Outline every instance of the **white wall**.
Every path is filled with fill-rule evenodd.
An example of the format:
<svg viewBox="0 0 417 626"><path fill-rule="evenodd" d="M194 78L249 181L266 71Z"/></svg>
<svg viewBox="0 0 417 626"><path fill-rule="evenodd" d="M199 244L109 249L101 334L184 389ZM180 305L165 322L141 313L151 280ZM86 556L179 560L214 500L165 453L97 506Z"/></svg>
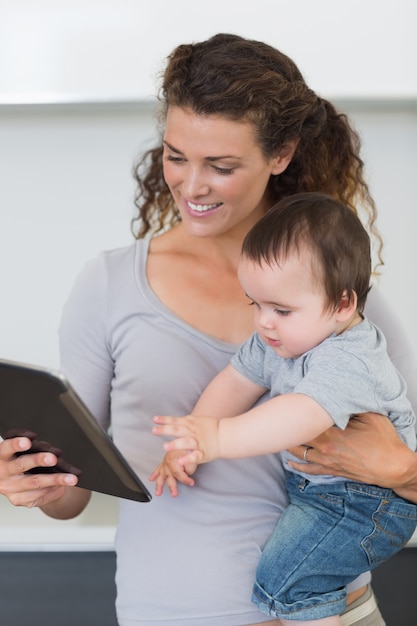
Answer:
<svg viewBox="0 0 417 626"><path fill-rule="evenodd" d="M256 14L238 3L214 0L206 6L192 0L163 1L54 0L0 0L0 357L58 368L57 330L62 307L75 276L86 260L102 250L131 242L129 223L132 216L134 186L130 171L135 156L154 136L153 107L143 101L153 93L154 74L160 58L179 42L197 39L223 29L258 38L262 36L293 56L313 87L323 95L344 97L343 105L362 134L369 179L380 210L379 225L385 240L386 267L380 285L403 320L413 346L417 350L415 269L417 265L417 197L415 175L417 168L417 86L415 29L417 4L413 1L351 0L344 14L335 0L256 1ZM21 523L23 528L46 525L62 528L66 540L72 540L67 524L48 521L37 511L13 510L0 498L3 542L12 543ZM115 499L95 497L95 506L69 527L115 524ZM116 105L1 106L1 102L22 102L28 101L118 101ZM65 34L75 27L85 34L69 40L54 35L58 23ZM266 19L261 10L267 7L273 19Z"/></svg>
<svg viewBox="0 0 417 626"><path fill-rule="evenodd" d="M220 31L232 31L271 42L293 57L313 88L326 97L344 98L348 107L359 102L352 112L363 135L369 172L380 209L380 225L386 240L386 268L382 286L394 300L416 344L408 275L416 261L413 237L416 200L413 178L417 158L416 137L417 88L417 3L413 0L397 0L395 6L387 0L351 0L347 9L333 0L258 0L255 9L236 0L213 0L209 5L182 0L170 3L160 0L0 0L0 261L1 265L0 356L57 366L56 329L61 307L75 275L85 260L103 248L128 244L133 191L130 169L135 155L154 132L151 94L155 93L155 75L164 57L179 42L196 40ZM11 102L110 102L120 103L112 108L90 106L12 107ZM393 106L387 110L380 108L389 101Z"/></svg>
<svg viewBox="0 0 417 626"><path fill-rule="evenodd" d="M9 101L77 99L142 99L154 95L154 74L161 66L162 59L179 43L203 39L217 32L234 32L248 37L262 39L280 48L301 64L306 76L316 89L333 96L400 96L417 96L416 51L417 3L413 0L353 0L343 3L339 0L261 0L249 4L238 0L213 0L204 3L193 0L63 0L0 0L0 58L8 61L0 64L0 101Z"/></svg>
<svg viewBox="0 0 417 626"><path fill-rule="evenodd" d="M150 142L154 134L152 106L138 105L136 109L120 106L109 110L95 107L0 111L0 266L1 270L0 357L58 367L57 328L62 307L75 276L86 260L103 249L125 245L131 241L129 224L133 213L134 185L130 170L136 154ZM415 323L417 296L413 286L414 270L417 266L417 248L415 241L417 230L417 195L414 178L417 164L417 107L405 106L385 109L363 103L350 104L352 119L362 135L369 178L379 207L379 223L385 242L385 267L380 285L400 315L417 351L417 331Z"/></svg>
<svg viewBox="0 0 417 626"><path fill-rule="evenodd" d="M153 131L150 111L135 113L128 112L72 111L2 112L0 108L0 168L2 180L0 187L0 265L1 271L0 356L54 367L58 364L57 349L57 328L62 306L74 279L86 259L97 254L101 249L121 246L131 241L129 223L133 213L133 180L130 174L133 159L141 144Z"/></svg>

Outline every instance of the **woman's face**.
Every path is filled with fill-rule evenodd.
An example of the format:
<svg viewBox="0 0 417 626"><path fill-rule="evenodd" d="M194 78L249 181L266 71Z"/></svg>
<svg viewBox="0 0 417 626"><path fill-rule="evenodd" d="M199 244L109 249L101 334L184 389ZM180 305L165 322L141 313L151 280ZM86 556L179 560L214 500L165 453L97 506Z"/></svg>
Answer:
<svg viewBox="0 0 417 626"><path fill-rule="evenodd" d="M165 179L180 213L183 225L190 233L199 236L217 236L234 232L245 233L264 213L267 207L265 190L271 174L278 174L284 170L291 158L276 157L266 161L256 140L253 125L245 121L233 121L220 116L199 116L189 109L170 107L168 111L164 139L163 166Z"/></svg>

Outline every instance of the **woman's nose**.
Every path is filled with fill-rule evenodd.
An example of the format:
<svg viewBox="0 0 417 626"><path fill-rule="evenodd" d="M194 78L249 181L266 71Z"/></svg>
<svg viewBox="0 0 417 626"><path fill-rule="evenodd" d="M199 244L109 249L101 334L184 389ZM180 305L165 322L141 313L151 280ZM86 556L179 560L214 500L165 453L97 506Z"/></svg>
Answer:
<svg viewBox="0 0 417 626"><path fill-rule="evenodd" d="M191 200L200 196L208 195L210 188L202 173L198 170L193 168L189 168L187 172L182 185L183 190L183 194L187 199Z"/></svg>

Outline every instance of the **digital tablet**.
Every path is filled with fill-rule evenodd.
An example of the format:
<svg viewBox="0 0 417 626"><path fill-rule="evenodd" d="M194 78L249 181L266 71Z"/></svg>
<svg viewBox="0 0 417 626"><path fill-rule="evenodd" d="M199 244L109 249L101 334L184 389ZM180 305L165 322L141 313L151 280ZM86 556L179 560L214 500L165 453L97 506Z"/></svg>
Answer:
<svg viewBox="0 0 417 626"><path fill-rule="evenodd" d="M111 438L98 423L61 373L30 365L0 359L0 436L4 439L16 436L28 436L32 441L32 448L27 452L48 451L54 452L58 457L58 464L52 468L34 468L30 473L61 472L75 473L78 477L78 486L94 491L146 503L152 499L150 493L116 447Z"/></svg>

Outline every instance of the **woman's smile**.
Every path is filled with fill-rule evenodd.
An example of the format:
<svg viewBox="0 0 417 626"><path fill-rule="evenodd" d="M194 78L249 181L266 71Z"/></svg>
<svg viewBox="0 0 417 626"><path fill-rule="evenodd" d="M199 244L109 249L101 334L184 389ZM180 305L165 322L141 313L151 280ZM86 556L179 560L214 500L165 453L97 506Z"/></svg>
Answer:
<svg viewBox="0 0 417 626"><path fill-rule="evenodd" d="M211 213L215 210L221 207L223 203L219 202L218 203L204 204L199 204L188 201L185 200L185 205L188 210L189 214L197 214L200 216Z"/></svg>

